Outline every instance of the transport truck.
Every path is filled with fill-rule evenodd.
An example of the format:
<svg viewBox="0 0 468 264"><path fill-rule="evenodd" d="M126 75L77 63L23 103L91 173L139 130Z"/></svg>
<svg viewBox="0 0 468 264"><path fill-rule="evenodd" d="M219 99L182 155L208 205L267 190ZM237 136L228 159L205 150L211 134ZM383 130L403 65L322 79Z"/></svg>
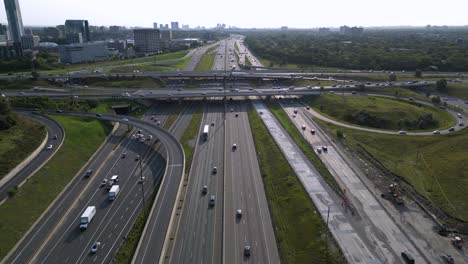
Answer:
<svg viewBox="0 0 468 264"><path fill-rule="evenodd" d="M96 207L94 206L88 206L80 218L80 229L83 230L87 229L87 228L89 224L93 219L96 213Z"/></svg>
<svg viewBox="0 0 468 264"><path fill-rule="evenodd" d="M205 125L203 131L203 137L205 141L208 139L209 125Z"/></svg>
<svg viewBox="0 0 468 264"><path fill-rule="evenodd" d="M115 200L117 196L118 195L120 190L119 185L113 185L108 193L108 199L111 201Z"/></svg>

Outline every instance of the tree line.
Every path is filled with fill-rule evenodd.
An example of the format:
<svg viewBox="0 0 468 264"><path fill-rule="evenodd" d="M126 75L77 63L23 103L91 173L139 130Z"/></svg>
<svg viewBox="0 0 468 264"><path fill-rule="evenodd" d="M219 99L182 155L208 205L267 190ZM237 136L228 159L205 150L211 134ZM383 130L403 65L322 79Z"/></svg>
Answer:
<svg viewBox="0 0 468 264"><path fill-rule="evenodd" d="M421 29L419 30L370 30L358 35L346 35L338 33L319 34L318 32L310 30L295 30L285 31L271 30L247 32L245 42L256 55L269 60L278 65L293 64L301 65L366 70L412 70L416 69L446 71L468 71L468 31L465 29L437 31Z"/></svg>

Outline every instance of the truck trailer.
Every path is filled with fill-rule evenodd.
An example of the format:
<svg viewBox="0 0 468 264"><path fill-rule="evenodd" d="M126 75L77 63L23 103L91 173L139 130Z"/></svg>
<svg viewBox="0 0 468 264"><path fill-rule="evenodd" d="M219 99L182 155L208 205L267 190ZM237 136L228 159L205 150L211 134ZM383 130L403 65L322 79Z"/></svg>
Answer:
<svg viewBox="0 0 468 264"><path fill-rule="evenodd" d="M89 224L93 219L96 213L96 207L94 206L88 206L80 218L80 229L82 230L87 229L87 228Z"/></svg>
<svg viewBox="0 0 468 264"><path fill-rule="evenodd" d="M119 190L119 185L113 185L110 190L108 194L108 199L111 201L115 200L118 194L119 194L120 188Z"/></svg>

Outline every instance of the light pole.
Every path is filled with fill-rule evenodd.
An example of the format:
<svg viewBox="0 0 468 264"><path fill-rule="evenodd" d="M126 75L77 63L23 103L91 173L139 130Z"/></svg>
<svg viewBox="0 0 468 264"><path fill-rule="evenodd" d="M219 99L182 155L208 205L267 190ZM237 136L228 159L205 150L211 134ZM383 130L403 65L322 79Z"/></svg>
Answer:
<svg viewBox="0 0 468 264"><path fill-rule="evenodd" d="M142 201L143 211L145 215L146 213L145 201L144 184L143 170L142 163L142 159L141 157L139 161L140 173L141 188L142 194Z"/></svg>

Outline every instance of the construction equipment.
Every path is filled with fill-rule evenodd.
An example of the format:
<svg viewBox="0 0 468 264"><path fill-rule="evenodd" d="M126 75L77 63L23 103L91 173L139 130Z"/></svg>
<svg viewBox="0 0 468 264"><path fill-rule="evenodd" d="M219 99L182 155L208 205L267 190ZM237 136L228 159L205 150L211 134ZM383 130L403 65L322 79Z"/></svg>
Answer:
<svg viewBox="0 0 468 264"><path fill-rule="evenodd" d="M464 241L465 242L463 238L456 236L451 239L451 243L458 249L462 249L464 245Z"/></svg>
<svg viewBox="0 0 468 264"><path fill-rule="evenodd" d="M398 205L403 205L404 203L403 199L401 197L400 193L400 189L397 183L395 182L391 184L390 185L387 192L387 193L382 194L381 197L388 200L392 201Z"/></svg>
<svg viewBox="0 0 468 264"><path fill-rule="evenodd" d="M442 255L441 258L446 262L444 263L453 264L455 263L453 257L449 254L445 254L447 255Z"/></svg>

